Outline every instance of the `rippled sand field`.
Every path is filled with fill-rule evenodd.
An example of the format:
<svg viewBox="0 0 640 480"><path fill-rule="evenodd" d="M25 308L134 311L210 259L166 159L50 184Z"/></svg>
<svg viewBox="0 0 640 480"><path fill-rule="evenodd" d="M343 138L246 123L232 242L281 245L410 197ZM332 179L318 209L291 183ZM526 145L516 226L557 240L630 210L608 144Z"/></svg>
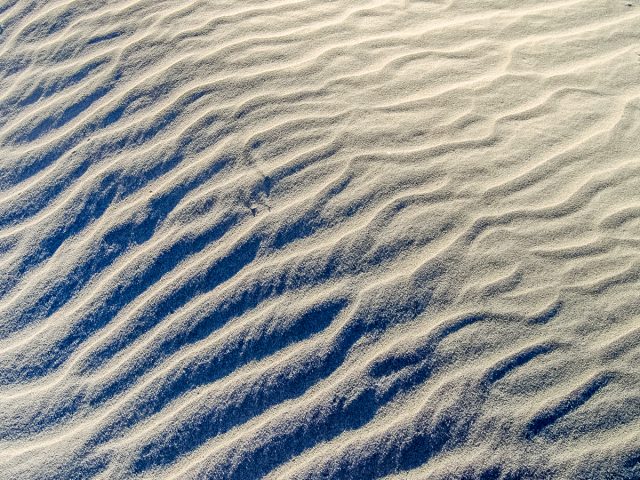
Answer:
<svg viewBox="0 0 640 480"><path fill-rule="evenodd" d="M306 1L4 0L0 8L0 479L7 479L443 479L640 479L640 0Z"/></svg>

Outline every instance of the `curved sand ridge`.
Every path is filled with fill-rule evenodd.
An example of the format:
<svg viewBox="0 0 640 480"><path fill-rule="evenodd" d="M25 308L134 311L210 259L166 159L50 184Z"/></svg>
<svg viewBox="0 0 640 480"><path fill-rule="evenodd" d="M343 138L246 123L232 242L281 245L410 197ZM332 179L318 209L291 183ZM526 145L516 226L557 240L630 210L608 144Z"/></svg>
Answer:
<svg viewBox="0 0 640 480"><path fill-rule="evenodd" d="M413 478L433 479L640 478L640 4L635 1L242 1L6 1L0 11L0 479L90 478L334 479Z"/></svg>

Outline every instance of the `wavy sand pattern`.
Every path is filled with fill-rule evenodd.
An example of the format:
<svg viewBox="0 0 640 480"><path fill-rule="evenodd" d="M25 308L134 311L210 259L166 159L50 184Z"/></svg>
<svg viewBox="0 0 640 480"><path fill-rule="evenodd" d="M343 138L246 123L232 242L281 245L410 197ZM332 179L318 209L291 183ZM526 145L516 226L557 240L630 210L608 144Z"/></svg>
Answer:
<svg viewBox="0 0 640 480"><path fill-rule="evenodd" d="M640 479L640 2L611 0L511 1L309 1L5 0L0 11L0 479L144 478L269 479Z"/></svg>

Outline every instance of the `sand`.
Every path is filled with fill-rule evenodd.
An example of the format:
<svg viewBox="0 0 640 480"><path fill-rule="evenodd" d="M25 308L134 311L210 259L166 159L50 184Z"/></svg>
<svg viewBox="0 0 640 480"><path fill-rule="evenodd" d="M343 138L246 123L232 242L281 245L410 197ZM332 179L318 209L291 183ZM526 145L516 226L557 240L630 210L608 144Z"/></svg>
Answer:
<svg viewBox="0 0 640 480"><path fill-rule="evenodd" d="M0 479L550 479L640 479L640 4L637 0L319 1L5 0L0 7Z"/></svg>

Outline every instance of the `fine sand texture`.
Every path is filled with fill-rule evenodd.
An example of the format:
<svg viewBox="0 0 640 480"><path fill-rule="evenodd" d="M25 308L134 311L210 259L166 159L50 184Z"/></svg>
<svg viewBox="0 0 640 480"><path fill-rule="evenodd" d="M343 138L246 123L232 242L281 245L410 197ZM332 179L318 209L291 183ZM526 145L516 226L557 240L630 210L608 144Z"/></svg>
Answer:
<svg viewBox="0 0 640 480"><path fill-rule="evenodd" d="M436 479L640 479L640 0L3 0L0 4L0 480L66 479Z"/></svg>

